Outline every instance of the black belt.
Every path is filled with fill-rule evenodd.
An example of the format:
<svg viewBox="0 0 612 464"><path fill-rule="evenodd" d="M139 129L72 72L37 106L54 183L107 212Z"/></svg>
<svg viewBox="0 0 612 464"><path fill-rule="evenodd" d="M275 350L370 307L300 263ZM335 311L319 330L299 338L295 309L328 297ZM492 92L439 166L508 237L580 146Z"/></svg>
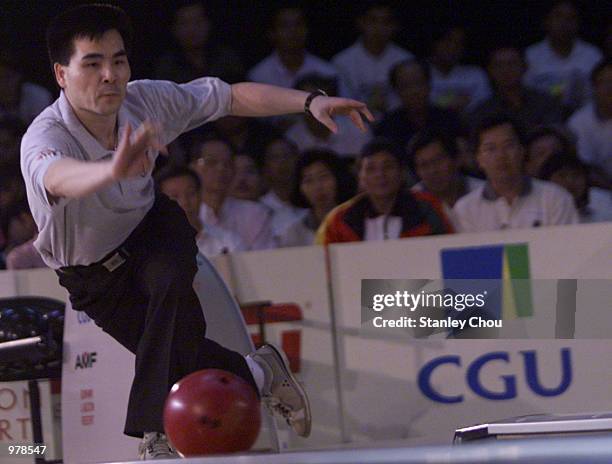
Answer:
<svg viewBox="0 0 612 464"><path fill-rule="evenodd" d="M112 272L121 266L126 261L130 254L125 246L121 246L107 255L100 261L87 265L79 265L62 267L56 270L57 272L69 275L77 275L82 272L86 273L91 272L99 271L103 268L110 272Z"/></svg>

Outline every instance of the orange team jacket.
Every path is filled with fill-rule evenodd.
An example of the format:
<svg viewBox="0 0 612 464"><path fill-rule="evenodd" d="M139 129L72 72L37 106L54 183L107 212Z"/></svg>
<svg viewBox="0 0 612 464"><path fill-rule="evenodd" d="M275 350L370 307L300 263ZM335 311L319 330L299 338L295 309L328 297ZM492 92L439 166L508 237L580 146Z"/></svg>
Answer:
<svg viewBox="0 0 612 464"><path fill-rule="evenodd" d="M439 200L431 194L424 192L418 192L402 191L398 196L390 214L401 218L402 224L400 238L444 234L454 232L453 227L446 215ZM370 202L368 196L364 194L360 194L333 209L327 216L319 228L316 235L315 243L326 245L332 243L363 241L365 233L365 219L378 216Z"/></svg>

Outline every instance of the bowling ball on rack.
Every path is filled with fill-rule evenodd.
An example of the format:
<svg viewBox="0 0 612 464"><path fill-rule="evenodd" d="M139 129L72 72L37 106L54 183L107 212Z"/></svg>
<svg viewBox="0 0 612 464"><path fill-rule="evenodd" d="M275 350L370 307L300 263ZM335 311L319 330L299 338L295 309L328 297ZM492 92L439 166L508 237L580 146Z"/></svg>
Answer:
<svg viewBox="0 0 612 464"><path fill-rule="evenodd" d="M164 409L164 427L168 439L175 449L183 456L191 456L240 452L250 449L256 440L261 426L261 414L259 397L253 387L240 377L226 371L215 369L206 369L192 373L175 384L168 395Z"/></svg>

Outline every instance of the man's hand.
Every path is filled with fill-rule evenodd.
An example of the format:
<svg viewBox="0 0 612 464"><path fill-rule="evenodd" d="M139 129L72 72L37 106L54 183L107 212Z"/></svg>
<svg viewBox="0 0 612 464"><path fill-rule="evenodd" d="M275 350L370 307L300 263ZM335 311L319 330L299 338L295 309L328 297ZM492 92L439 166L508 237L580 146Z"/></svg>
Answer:
<svg viewBox="0 0 612 464"><path fill-rule="evenodd" d="M348 115L354 124L363 131L367 130L364 122L362 116L366 117L368 121L373 122L374 118L372 114L365 103L350 99L332 97L318 96L312 100L310 107L310 111L315 118L334 133L338 133L338 128L332 117L336 115Z"/></svg>
<svg viewBox="0 0 612 464"><path fill-rule="evenodd" d="M149 149L156 150L167 155L167 148L160 143L160 127L146 120L132 135L132 129L129 123L126 125L117 149L111 161L111 177L115 181L138 176L145 176L151 170L151 162L147 154Z"/></svg>

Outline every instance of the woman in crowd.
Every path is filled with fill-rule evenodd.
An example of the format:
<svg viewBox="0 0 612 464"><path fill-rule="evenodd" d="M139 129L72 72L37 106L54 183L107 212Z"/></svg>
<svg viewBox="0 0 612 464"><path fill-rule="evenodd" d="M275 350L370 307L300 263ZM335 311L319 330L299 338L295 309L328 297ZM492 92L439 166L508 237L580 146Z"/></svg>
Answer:
<svg viewBox="0 0 612 464"><path fill-rule="evenodd" d="M345 164L334 152L325 150L311 150L303 152L297 163L294 188L291 197L291 202L297 207L307 209L307 213L301 218L288 227L286 231L280 238L280 246L286 247L293 246L306 246L314 244L315 232L329 211L339 204L351 198L355 193L356 189L355 180L350 174Z"/></svg>

